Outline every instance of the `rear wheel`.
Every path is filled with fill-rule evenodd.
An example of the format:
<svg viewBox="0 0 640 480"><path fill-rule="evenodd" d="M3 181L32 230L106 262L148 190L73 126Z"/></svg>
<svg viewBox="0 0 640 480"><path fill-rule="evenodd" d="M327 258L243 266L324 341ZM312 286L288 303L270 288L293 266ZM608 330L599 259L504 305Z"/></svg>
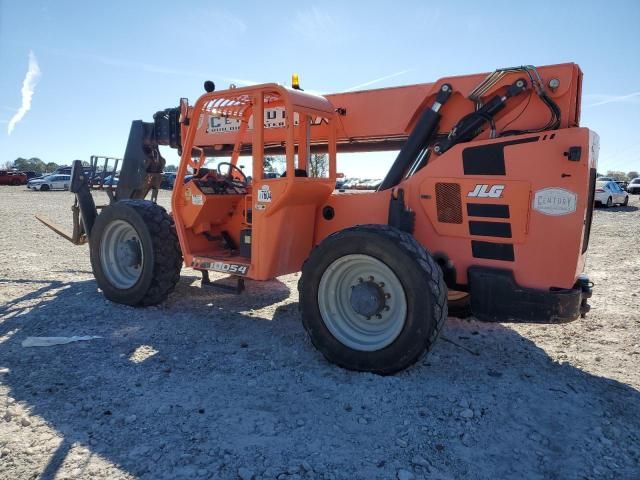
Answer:
<svg viewBox="0 0 640 480"><path fill-rule="evenodd" d="M625 196L625 199L623 203L622 202L622 206L628 206L629 200L629 196L627 196L629 195Z"/></svg>
<svg viewBox="0 0 640 480"><path fill-rule="evenodd" d="M90 235L90 253L93 272L99 286L109 300L119 303L136 306L154 305L164 301L174 288L179 280L182 258L175 227L171 218L163 208L152 202L144 200L122 200L102 210L96 221Z"/></svg>
<svg viewBox="0 0 640 480"><path fill-rule="evenodd" d="M436 339L447 317L447 289L440 269L434 260L411 235L385 225L363 225L340 231L328 237L313 251L303 267L299 288L303 323L313 343L328 360L345 368L382 374L392 374L413 364L428 350Z"/></svg>
<svg viewBox="0 0 640 480"><path fill-rule="evenodd" d="M610 196L607 200L606 205L607 208L609 208L613 206L612 196L611 198Z"/></svg>

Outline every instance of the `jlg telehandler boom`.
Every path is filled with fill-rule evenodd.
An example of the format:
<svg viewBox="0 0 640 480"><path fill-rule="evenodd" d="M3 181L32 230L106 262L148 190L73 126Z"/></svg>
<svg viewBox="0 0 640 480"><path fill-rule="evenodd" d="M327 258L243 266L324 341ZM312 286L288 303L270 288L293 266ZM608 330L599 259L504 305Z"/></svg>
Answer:
<svg viewBox="0 0 640 480"><path fill-rule="evenodd" d="M89 189L96 181L76 167L71 182L81 220L76 226L75 242L88 238L93 270L100 288L110 300L131 305L150 305L163 301L176 286L182 264L204 272L213 271L260 281L302 270L299 286L302 320L315 346L330 360L346 368L389 374L414 363L435 341L447 316L447 288L469 293L472 312L480 319L498 321L563 322L587 314L591 285L581 273L589 240L598 149L598 135L579 125L582 72L575 63L538 67L529 66L498 70L494 73L445 78L433 83L320 96L274 84L215 91L212 82L205 83L206 91L191 107L183 98L179 107L156 113L153 123L133 122L117 188L109 194L111 202L98 216ZM335 191L337 152L400 151L378 191L355 194ZM174 146L182 154L172 197L172 216L154 202L164 164L158 145ZM287 172L276 178L265 173L265 156L285 155ZM329 173L321 177L310 176L311 154L326 153ZM253 180L249 183L238 163L241 156L251 156ZM205 165L214 158L225 160L214 171Z"/></svg>

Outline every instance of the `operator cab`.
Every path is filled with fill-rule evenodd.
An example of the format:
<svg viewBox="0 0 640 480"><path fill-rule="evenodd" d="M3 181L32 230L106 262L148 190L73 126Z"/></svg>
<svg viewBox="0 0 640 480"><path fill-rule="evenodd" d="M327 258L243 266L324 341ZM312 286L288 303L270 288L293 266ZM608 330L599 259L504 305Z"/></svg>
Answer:
<svg viewBox="0 0 640 480"><path fill-rule="evenodd" d="M334 190L336 173L336 138L333 106L324 98L273 84L206 93L191 107L182 106L182 125L183 151L177 178L183 178L189 168L194 176L183 185L179 182L174 188L172 206L186 264L203 271L211 270L265 279L300 269L312 246L316 214ZM251 182L239 165L240 157L251 155ZM204 166L212 158L228 157L214 168ZM271 163L277 159L282 168L282 174L275 175ZM256 122L255 118L263 118L263 122ZM323 162L322 168L318 168L318 161Z"/></svg>

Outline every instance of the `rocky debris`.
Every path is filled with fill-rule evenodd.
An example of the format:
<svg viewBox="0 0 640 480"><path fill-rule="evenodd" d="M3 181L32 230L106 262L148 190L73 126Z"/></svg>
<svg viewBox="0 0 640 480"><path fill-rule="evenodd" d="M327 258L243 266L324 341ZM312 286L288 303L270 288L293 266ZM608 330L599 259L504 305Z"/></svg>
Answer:
<svg viewBox="0 0 640 480"><path fill-rule="evenodd" d="M473 410L469 408L466 408L461 411L460 410L459 416L465 419L470 419L474 417L474 412Z"/></svg>
<svg viewBox="0 0 640 480"><path fill-rule="evenodd" d="M397 473L397 480L413 480L415 479L415 475L411 472L407 470L403 469L399 469Z"/></svg>
<svg viewBox="0 0 640 480"><path fill-rule="evenodd" d="M254 480L255 476L255 472L248 468L242 467L238 469L238 477L242 480Z"/></svg>
<svg viewBox="0 0 640 480"><path fill-rule="evenodd" d="M63 226L70 219L68 193L45 195L0 186L0 243L11 262L0 262L0 366L7 371L0 376L0 478L40 478L52 458L64 458L55 478L90 478L98 480L170 479L337 480L356 478L433 480L503 478L545 478L551 472L558 478L639 478L640 378L636 363L640 355L640 320L637 313L639 243L629 225L640 223L640 210L595 212L587 269L596 285L588 319L561 325L496 324L449 318L442 335L480 354L476 356L448 342L437 342L431 355L403 373L387 377L345 371L330 364L311 345L298 318L297 275L262 283L247 281L247 292L239 296L199 287L198 273L186 267L174 294L156 309L134 308L107 302L95 286L86 248L70 245L39 225L23 221L15 215L16 205L29 205ZM22 349L19 344L25 337L99 335L105 340L43 349ZM159 203L168 205L168 193L160 192ZM640 206L637 196L632 198L632 207Z"/></svg>

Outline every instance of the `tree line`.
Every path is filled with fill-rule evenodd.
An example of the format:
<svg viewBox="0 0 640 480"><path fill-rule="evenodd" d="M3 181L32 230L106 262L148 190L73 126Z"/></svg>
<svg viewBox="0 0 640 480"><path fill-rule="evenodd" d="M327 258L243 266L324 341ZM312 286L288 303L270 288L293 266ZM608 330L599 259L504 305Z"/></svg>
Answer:
<svg viewBox="0 0 640 480"><path fill-rule="evenodd" d="M640 177L640 173L637 171L630 171L626 173L622 171L618 171L608 170L606 175L597 174L599 176L603 176L610 177L617 181L629 181L635 178Z"/></svg>
<svg viewBox="0 0 640 480"><path fill-rule="evenodd" d="M37 157L26 158L20 157L15 160L6 162L3 166L4 169L15 169L21 171L33 171L40 174L54 171L61 166L54 162L45 162ZM326 154L313 154L309 160L309 176L314 177L325 177L328 173L328 159ZM267 172L275 172L282 173L285 168L285 156L267 156L264 160L264 167ZM630 171L626 173L622 171L607 170L606 175L597 174L603 176L611 177L618 181L626 181L640 176L639 171ZM167 165L164 171L175 171L176 167L173 165ZM89 166L89 162L82 161L83 166Z"/></svg>
<svg viewBox="0 0 640 480"><path fill-rule="evenodd" d="M32 171L41 174L54 171L60 166L54 162L45 162L39 158L35 157L27 158L20 157L15 160L4 163L4 169L15 169L21 171Z"/></svg>
<svg viewBox="0 0 640 480"><path fill-rule="evenodd" d="M34 171L38 174L42 174L54 172L55 170L64 165L60 165L54 162L45 162L37 157L26 158L20 157L15 160L6 162L2 167L7 170L13 169L24 172ZM90 166L90 163L86 161L81 161L83 166ZM71 165L72 161L68 163Z"/></svg>

